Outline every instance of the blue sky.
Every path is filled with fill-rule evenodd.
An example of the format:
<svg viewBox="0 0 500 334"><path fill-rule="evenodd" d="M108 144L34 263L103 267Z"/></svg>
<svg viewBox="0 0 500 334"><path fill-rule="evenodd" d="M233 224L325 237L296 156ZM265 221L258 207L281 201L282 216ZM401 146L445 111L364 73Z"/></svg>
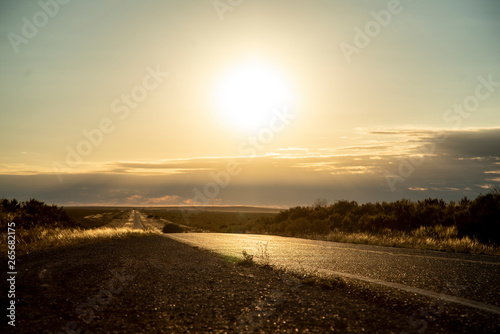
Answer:
<svg viewBox="0 0 500 334"><path fill-rule="evenodd" d="M43 0L39 2L2 2L0 14L0 57L2 110L0 116L0 197L34 198L59 204L172 205L192 204L305 205L320 197L333 201L345 198L362 202L433 197L455 200L465 196L472 197L500 185L500 1L284 1L244 0L231 4L227 1L69 1Z"/></svg>

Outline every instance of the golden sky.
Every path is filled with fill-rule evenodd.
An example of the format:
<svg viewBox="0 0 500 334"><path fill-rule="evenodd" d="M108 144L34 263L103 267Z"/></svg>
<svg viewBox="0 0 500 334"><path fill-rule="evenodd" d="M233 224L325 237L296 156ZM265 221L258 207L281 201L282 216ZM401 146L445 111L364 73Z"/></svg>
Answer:
<svg viewBox="0 0 500 334"><path fill-rule="evenodd" d="M500 2L493 0L396 1L226 0L186 1L84 1L42 0L38 2L5 2L0 5L1 54L0 171L0 197L34 198L59 204L169 205L194 204L305 205L319 197L334 200L380 201L407 198L441 197L448 200L474 196L500 185Z"/></svg>

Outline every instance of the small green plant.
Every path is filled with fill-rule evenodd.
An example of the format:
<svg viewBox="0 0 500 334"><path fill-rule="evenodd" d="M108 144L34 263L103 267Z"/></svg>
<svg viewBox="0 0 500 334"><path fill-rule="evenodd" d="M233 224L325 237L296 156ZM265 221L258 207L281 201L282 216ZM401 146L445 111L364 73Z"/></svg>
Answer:
<svg viewBox="0 0 500 334"><path fill-rule="evenodd" d="M237 263L237 265L242 266L251 266L255 264L253 259L253 255L250 254L245 251L242 251L243 259L239 260Z"/></svg>
<svg viewBox="0 0 500 334"><path fill-rule="evenodd" d="M232 264L238 264L239 261L241 261L237 256L227 255L221 255L221 258L226 262Z"/></svg>

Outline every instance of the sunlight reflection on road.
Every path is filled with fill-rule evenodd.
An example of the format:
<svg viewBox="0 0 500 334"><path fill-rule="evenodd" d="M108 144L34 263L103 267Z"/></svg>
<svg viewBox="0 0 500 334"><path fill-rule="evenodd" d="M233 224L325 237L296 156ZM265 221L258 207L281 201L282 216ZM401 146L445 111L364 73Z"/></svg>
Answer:
<svg viewBox="0 0 500 334"><path fill-rule="evenodd" d="M267 261L273 266L305 273L312 273L329 276L337 274L353 278L361 278L365 281L389 286L394 285L402 285L439 294L449 281L469 287L462 296L471 300L479 301L500 307L500 259L496 257L465 254L457 254L420 250L340 243L305 239L263 235L204 233L180 233L178 234L165 234L168 238L226 255L241 257L243 251L254 256L254 260L261 263ZM266 255L261 254L264 248Z"/></svg>

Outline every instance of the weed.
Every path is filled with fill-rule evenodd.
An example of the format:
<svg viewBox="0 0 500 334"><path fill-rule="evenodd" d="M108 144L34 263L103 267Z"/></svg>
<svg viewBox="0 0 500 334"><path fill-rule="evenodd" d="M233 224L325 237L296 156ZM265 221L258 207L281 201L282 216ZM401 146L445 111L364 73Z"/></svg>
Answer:
<svg viewBox="0 0 500 334"><path fill-rule="evenodd" d="M255 265L255 263L253 259L253 255L250 254L245 251L242 251L243 259L240 259L236 264L240 266L251 266Z"/></svg>
<svg viewBox="0 0 500 334"><path fill-rule="evenodd" d="M268 242L259 242L256 247L256 257L260 259L259 264L264 267L270 267L270 257L268 249Z"/></svg>

